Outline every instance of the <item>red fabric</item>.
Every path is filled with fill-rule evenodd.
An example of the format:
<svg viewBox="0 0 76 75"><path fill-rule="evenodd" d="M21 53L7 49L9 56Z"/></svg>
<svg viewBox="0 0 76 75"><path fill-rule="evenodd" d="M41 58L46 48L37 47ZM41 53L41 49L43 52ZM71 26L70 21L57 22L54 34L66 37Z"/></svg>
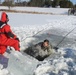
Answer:
<svg viewBox="0 0 76 75"><path fill-rule="evenodd" d="M14 39L17 38L15 34L14 37L15 38L11 38L6 34L0 34L0 54L3 54L6 50L7 46L10 46L16 48L14 49L19 51L20 50L19 45L19 41ZM9 25L4 25L1 29L0 27L0 32L4 33L4 32L8 33L9 32L13 33L12 32Z"/></svg>
<svg viewBox="0 0 76 75"><path fill-rule="evenodd" d="M4 54L6 50L7 46L1 46L0 44L0 54Z"/></svg>
<svg viewBox="0 0 76 75"><path fill-rule="evenodd" d="M2 22L6 22L7 18L6 17L7 14L4 12L2 12L1 19Z"/></svg>
<svg viewBox="0 0 76 75"><path fill-rule="evenodd" d="M7 46L10 46L16 48L14 49L20 51L19 45L19 41L18 40L14 40L17 38L15 34L14 37L14 38L9 37L7 34L0 34L0 54L6 53L5 52L7 48ZM7 25L9 24L5 25L1 28L0 29L0 33L6 33L11 32L13 35L13 32L11 30L9 25ZM2 22L6 22L7 20L6 15L7 15L4 11L1 16L1 20Z"/></svg>

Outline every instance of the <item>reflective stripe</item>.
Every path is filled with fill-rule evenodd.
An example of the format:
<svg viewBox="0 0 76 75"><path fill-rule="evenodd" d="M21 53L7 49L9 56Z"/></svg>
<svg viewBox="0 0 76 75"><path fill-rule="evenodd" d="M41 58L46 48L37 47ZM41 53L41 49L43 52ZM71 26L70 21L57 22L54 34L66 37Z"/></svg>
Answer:
<svg viewBox="0 0 76 75"><path fill-rule="evenodd" d="M7 24L3 24L0 28L2 28Z"/></svg>

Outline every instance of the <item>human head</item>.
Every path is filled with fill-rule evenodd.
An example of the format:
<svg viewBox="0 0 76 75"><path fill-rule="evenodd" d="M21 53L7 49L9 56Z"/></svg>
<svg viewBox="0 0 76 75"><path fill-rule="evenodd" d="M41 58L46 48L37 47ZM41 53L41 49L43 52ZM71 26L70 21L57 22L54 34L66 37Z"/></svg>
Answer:
<svg viewBox="0 0 76 75"><path fill-rule="evenodd" d="M1 19L1 20L3 23L7 23L9 20L8 15L4 12L2 12Z"/></svg>
<svg viewBox="0 0 76 75"><path fill-rule="evenodd" d="M45 39L43 43L43 45L44 47L48 47L49 45L49 40Z"/></svg>

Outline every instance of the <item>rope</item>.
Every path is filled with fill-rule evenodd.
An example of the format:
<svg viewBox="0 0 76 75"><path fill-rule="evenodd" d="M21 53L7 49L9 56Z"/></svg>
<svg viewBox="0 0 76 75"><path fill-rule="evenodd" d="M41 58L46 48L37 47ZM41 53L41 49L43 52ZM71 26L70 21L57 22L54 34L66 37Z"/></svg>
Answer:
<svg viewBox="0 0 76 75"><path fill-rule="evenodd" d="M57 45L56 47L57 47L63 42L66 37L76 29L76 27L74 28L65 35L62 39Z"/></svg>
<svg viewBox="0 0 76 75"><path fill-rule="evenodd" d="M44 31L44 29L31 36L29 36L25 38L20 42L22 42L28 38L33 37L40 33L40 32Z"/></svg>
<svg viewBox="0 0 76 75"><path fill-rule="evenodd" d="M34 37L40 33L48 29L48 27L39 31L35 34L31 36L29 36L25 38L22 40L20 41L22 42L28 38L33 37Z"/></svg>

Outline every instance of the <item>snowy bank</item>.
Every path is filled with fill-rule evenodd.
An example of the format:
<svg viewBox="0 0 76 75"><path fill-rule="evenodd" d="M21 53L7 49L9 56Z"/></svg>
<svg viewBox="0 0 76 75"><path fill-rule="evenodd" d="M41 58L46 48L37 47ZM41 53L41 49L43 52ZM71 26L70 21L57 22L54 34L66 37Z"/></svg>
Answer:
<svg viewBox="0 0 76 75"><path fill-rule="evenodd" d="M68 14L68 8L50 8L38 7L12 7L11 10L21 11L32 12L44 13L53 14L58 14L56 15L61 14L63 15ZM0 6L0 9L4 9L8 10L8 7Z"/></svg>

